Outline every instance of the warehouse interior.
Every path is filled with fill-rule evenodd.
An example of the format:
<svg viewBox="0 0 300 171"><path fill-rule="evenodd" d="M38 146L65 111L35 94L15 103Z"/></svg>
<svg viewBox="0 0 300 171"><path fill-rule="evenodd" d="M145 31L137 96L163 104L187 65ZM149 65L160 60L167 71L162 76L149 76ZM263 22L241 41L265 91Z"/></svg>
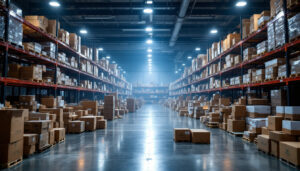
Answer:
<svg viewBox="0 0 300 171"><path fill-rule="evenodd" d="M9 170L111 170L254 170L262 169L273 170L298 170L300 166L300 103L297 99L300 94L299 88L300 76L300 0L43 0L0 0L0 132L0 169Z"/></svg>

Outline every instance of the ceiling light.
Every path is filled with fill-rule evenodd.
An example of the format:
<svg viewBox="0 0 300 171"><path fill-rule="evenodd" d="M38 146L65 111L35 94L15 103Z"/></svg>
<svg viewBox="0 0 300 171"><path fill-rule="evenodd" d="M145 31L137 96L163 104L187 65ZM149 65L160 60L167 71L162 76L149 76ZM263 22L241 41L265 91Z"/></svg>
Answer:
<svg viewBox="0 0 300 171"><path fill-rule="evenodd" d="M186 58L191 59L192 59L192 56L189 56Z"/></svg>
<svg viewBox="0 0 300 171"><path fill-rule="evenodd" d="M81 29L80 32L82 34L87 34L87 30L85 29Z"/></svg>
<svg viewBox="0 0 300 171"><path fill-rule="evenodd" d="M152 59L148 59L148 62L152 62Z"/></svg>
<svg viewBox="0 0 300 171"><path fill-rule="evenodd" d="M57 1L50 1L49 4L50 6L55 7L60 7L60 3Z"/></svg>
<svg viewBox="0 0 300 171"><path fill-rule="evenodd" d="M147 32L152 32L153 30L153 28L151 27L146 27L145 30Z"/></svg>
<svg viewBox="0 0 300 171"><path fill-rule="evenodd" d="M100 51L101 51L105 50L102 48L97 49Z"/></svg>
<svg viewBox="0 0 300 171"><path fill-rule="evenodd" d="M111 62L114 64L117 62L113 61Z"/></svg>
<svg viewBox="0 0 300 171"><path fill-rule="evenodd" d="M149 48L147 51L147 52L151 53L152 51L153 50Z"/></svg>
<svg viewBox="0 0 300 171"><path fill-rule="evenodd" d="M178 74L178 71L175 71L175 74Z"/></svg>
<svg viewBox="0 0 300 171"><path fill-rule="evenodd" d="M150 14L154 12L153 11L152 8L146 8L142 11L146 14Z"/></svg>
<svg viewBox="0 0 300 171"><path fill-rule="evenodd" d="M200 51L202 49L198 47L197 48L196 46L195 51Z"/></svg>
<svg viewBox="0 0 300 171"><path fill-rule="evenodd" d="M185 63L183 63L182 66L185 66Z"/></svg>
<svg viewBox="0 0 300 171"><path fill-rule="evenodd" d="M147 0L146 3L147 4L153 4L153 1L151 0Z"/></svg>
<svg viewBox="0 0 300 171"><path fill-rule="evenodd" d="M213 29L209 32L212 34L214 34L218 33L218 30L217 29Z"/></svg>
<svg viewBox="0 0 300 171"><path fill-rule="evenodd" d="M124 75L126 72L127 71L123 71Z"/></svg>
<svg viewBox="0 0 300 171"><path fill-rule="evenodd" d="M145 42L148 44L152 44L153 43L152 39L149 39Z"/></svg>
<svg viewBox="0 0 300 171"><path fill-rule="evenodd" d="M247 2L245 1L238 1L236 4L237 7L243 7L247 5Z"/></svg>
<svg viewBox="0 0 300 171"><path fill-rule="evenodd" d="M181 71L183 70L179 69L177 70Z"/></svg>
<svg viewBox="0 0 300 171"><path fill-rule="evenodd" d="M107 60L108 59L112 58L110 56L106 56Z"/></svg>
<svg viewBox="0 0 300 171"><path fill-rule="evenodd" d="M151 57L153 56L150 54L148 54L149 59Z"/></svg>

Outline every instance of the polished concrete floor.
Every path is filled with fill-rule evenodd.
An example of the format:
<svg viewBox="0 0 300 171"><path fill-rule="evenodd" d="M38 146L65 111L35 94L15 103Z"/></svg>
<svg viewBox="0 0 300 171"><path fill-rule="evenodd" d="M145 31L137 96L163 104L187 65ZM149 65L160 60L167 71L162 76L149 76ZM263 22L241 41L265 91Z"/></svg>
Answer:
<svg viewBox="0 0 300 171"><path fill-rule="evenodd" d="M95 170L138 171L177 170L181 171L186 170L211 170L215 171L220 170L239 170L279 170L286 171L295 169L281 162L277 159L257 151L256 145L245 142L240 138L230 135L219 129L209 129L200 124L199 120L192 119L178 116L173 112L159 105L145 105L135 113L126 115L122 119L109 122L107 130L99 130L95 132L89 132L78 135L67 135L66 141L58 145L43 153L35 155L25 160L19 165L10 169L28 171L36 170L43 171L78 170L82 171ZM188 143L173 143L173 128L185 128L202 128L210 130L212 136L210 145L200 145Z"/></svg>

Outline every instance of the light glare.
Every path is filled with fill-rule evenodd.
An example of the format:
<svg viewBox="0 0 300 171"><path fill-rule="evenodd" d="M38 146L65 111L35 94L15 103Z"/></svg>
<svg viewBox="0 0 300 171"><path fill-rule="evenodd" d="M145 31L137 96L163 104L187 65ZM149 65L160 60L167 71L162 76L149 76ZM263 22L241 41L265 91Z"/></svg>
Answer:
<svg viewBox="0 0 300 171"><path fill-rule="evenodd" d="M56 1L50 1L49 4L50 6L55 7L60 7L60 3Z"/></svg>
<svg viewBox="0 0 300 171"><path fill-rule="evenodd" d="M154 42L150 39L149 39L145 42L148 44L152 44Z"/></svg>
<svg viewBox="0 0 300 171"><path fill-rule="evenodd" d="M145 31L148 32L152 32L153 30L153 28L151 27L146 27Z"/></svg>
<svg viewBox="0 0 300 171"><path fill-rule="evenodd" d="M82 34L87 34L87 30L83 29L81 29L80 32Z"/></svg>
<svg viewBox="0 0 300 171"><path fill-rule="evenodd" d="M236 4L237 7L243 7L247 5L247 2L245 1L238 1Z"/></svg>
<svg viewBox="0 0 300 171"><path fill-rule="evenodd" d="M214 29L213 29L209 32L213 34L219 33L218 32L218 30Z"/></svg>
<svg viewBox="0 0 300 171"><path fill-rule="evenodd" d="M153 10L150 8L146 8L142 11L146 14L150 14L153 13Z"/></svg>

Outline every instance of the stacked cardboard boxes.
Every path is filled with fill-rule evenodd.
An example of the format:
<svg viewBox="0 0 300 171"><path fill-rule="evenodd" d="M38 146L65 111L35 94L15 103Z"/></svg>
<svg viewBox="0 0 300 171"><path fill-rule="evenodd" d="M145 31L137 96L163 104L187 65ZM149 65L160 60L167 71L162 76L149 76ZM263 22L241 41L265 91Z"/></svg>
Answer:
<svg viewBox="0 0 300 171"><path fill-rule="evenodd" d="M111 95L109 96L105 96L104 99L104 114L103 114L105 119L109 120L113 120L115 116L115 96Z"/></svg>

